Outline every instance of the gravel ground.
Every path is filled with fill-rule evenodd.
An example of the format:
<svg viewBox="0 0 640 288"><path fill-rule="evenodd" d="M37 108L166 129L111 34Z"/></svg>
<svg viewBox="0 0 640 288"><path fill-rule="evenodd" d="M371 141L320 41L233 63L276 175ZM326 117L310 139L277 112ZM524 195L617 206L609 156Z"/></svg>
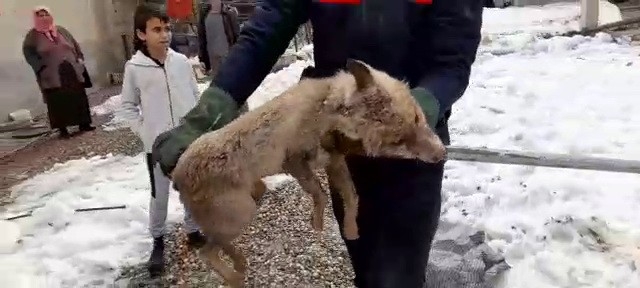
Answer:
<svg viewBox="0 0 640 288"><path fill-rule="evenodd" d="M301 190L298 184L292 181L266 193L256 219L237 242L247 257L249 264L249 270L246 282L248 287L353 287L352 283L353 273L345 246L340 237L330 206L325 216L325 231L319 234L312 231L310 223L311 200ZM187 249L186 238L179 224L170 233L166 241L167 272L162 278L151 280L146 271L145 263L132 267L126 267L116 286L120 287L218 287L222 282L218 275L214 272L197 256L197 252Z"/></svg>
<svg viewBox="0 0 640 288"><path fill-rule="evenodd" d="M0 164L4 173L0 173L0 206L11 202L11 187L26 179L51 168L54 164L84 157L89 157L97 155L116 154L134 155L142 151L142 144L134 134L128 129L112 131L104 131L99 128L94 131L76 135L69 139L59 139L57 132L43 138L23 149L1 159Z"/></svg>

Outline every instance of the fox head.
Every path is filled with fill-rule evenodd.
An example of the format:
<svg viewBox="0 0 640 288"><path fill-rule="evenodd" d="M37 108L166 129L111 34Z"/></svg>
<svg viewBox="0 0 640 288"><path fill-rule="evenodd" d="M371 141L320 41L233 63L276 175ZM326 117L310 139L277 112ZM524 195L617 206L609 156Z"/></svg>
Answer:
<svg viewBox="0 0 640 288"><path fill-rule="evenodd" d="M343 147L348 146L348 154L362 154L373 157L417 159L430 163L437 163L445 158L445 148L441 140L427 125L426 118L418 104L412 96L407 84L371 67L363 62L349 59L346 64L347 72L341 72L335 76L330 95L326 103L331 107L334 118L333 132L338 134Z"/></svg>

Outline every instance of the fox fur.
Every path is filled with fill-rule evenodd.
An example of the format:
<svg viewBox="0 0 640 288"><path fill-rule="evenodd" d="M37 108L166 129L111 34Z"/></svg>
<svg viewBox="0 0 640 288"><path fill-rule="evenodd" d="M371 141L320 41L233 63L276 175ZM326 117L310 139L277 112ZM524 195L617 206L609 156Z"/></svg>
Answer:
<svg viewBox="0 0 640 288"><path fill-rule="evenodd" d="M261 178L274 174L287 173L297 179L303 190L312 196L314 206L311 215L311 225L317 231L322 231L324 211L328 198L313 170L325 168L330 186L335 187L344 202L344 236L348 239L358 239L358 228L356 223L358 199L344 156L355 155L416 159L432 163L442 161L445 155L445 149L441 141L428 126L424 114L411 95L408 85L357 60L348 60L346 69L329 78L303 80L269 102L242 115L221 129L204 134L192 143L178 161L172 177L181 199L209 241L200 252L231 287L243 287L247 264L245 257L232 243L252 221L257 211L257 204L266 188ZM233 261L233 268L226 265L219 256L220 251L227 253Z"/></svg>

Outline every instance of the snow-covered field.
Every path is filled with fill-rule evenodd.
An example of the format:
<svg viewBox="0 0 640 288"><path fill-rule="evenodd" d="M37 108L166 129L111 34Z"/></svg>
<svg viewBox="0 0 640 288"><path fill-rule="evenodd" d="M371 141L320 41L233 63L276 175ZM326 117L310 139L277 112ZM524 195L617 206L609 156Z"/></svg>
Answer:
<svg viewBox="0 0 640 288"><path fill-rule="evenodd" d="M539 8L488 9L485 14L484 38L467 93L456 105L450 122L453 144L496 148L596 155L640 160L640 99L637 81L640 77L640 49L615 42L608 36L538 39L535 33L561 31L574 24L578 11L573 3ZM505 276L503 287L527 288L568 287L640 287L640 212L640 175L634 175L527 167L448 162L443 191L445 200L442 218L448 222L464 224L486 231L490 245L505 255L512 268ZM34 209L33 216L0 224L0 282L3 287L73 287L108 284L123 264L144 261L151 243L146 228L149 191L148 177L142 157L107 156L66 162L15 187L16 203L5 207L2 219ZM296 82L306 63L298 62L267 78L249 101L250 107L258 106ZM124 210L73 213L73 209L127 204ZM170 200L169 221L179 221L182 212L175 192ZM97 111L101 113L118 106L115 97ZM19 244L12 243L18 237L22 240Z"/></svg>

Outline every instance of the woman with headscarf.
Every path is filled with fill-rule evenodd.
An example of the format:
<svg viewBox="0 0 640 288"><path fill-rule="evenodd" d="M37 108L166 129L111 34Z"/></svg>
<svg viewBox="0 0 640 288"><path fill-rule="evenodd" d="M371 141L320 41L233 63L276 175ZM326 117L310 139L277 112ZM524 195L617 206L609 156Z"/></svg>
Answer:
<svg viewBox="0 0 640 288"><path fill-rule="evenodd" d="M25 59L32 68L36 76L37 82L43 94L43 99L46 104L51 127L59 129L60 138L69 138L68 126L78 125L81 132L93 130L88 98L85 89L92 86L91 81L84 65L84 56L78 44L71 34L63 27L54 24L54 20L48 8L43 6L38 6L33 11L34 26L27 34L23 42L23 51Z"/></svg>

